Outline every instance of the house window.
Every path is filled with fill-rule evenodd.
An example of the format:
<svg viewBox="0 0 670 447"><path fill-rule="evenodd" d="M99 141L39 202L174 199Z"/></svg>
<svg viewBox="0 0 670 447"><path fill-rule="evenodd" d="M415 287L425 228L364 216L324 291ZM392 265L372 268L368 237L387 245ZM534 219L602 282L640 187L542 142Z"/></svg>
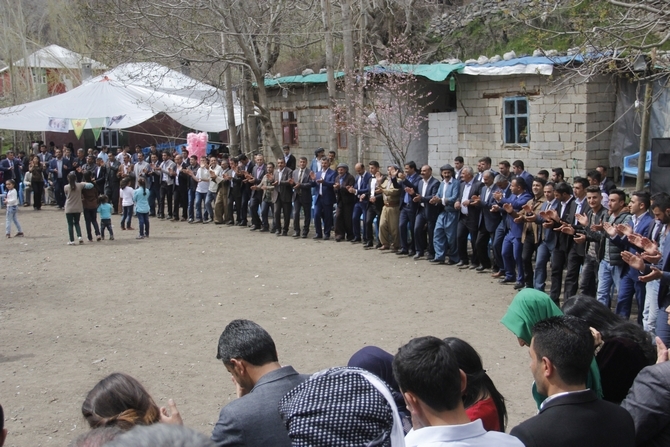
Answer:
<svg viewBox="0 0 670 447"><path fill-rule="evenodd" d="M505 144L511 144L528 145L529 140L528 121L528 99L525 97L504 98L504 111L503 115L504 127L504 140Z"/></svg>
<svg viewBox="0 0 670 447"><path fill-rule="evenodd" d="M283 144L288 145L298 145L298 138L297 117L295 112L282 112L282 118L281 122L282 126Z"/></svg>
<svg viewBox="0 0 670 447"><path fill-rule="evenodd" d="M97 144L99 146L107 146L113 148L119 147L119 134L118 130L101 130L101 132Z"/></svg>
<svg viewBox="0 0 670 447"><path fill-rule="evenodd" d="M31 68L31 72L33 83L34 84L47 84L47 76L46 69L42 68Z"/></svg>

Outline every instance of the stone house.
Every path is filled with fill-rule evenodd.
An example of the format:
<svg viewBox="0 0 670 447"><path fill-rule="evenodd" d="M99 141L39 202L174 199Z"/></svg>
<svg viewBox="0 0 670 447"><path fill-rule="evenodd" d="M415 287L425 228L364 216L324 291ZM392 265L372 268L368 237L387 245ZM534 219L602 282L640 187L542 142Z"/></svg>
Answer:
<svg viewBox="0 0 670 447"><path fill-rule="evenodd" d="M428 163L435 169L447 162L452 163L455 156L463 156L467 164L474 166L481 157L488 156L496 163L505 159L511 162L522 159L530 173L561 166L569 177L582 175L599 164L608 164L611 138L611 126L614 121L616 101L616 83L609 77L600 77L587 80L576 78L563 66L575 58L526 57L481 64L465 65L455 68L455 94L450 92L449 83L450 74L438 81L416 76L423 88L436 92L438 100L426 110L427 118L425 136L411 148L408 158L420 163ZM312 158L315 147L327 147L333 127L330 122L325 74L276 78L268 87L273 124L282 131L281 140L290 144L293 137L294 153ZM363 161L374 159L387 164L390 160L383 144L370 144ZM339 134L340 160L348 160L347 137Z"/></svg>

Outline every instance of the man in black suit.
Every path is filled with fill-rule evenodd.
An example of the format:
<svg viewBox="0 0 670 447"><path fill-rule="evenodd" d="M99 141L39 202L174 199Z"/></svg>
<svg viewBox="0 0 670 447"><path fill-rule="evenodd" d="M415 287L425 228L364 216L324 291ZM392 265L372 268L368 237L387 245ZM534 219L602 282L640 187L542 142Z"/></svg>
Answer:
<svg viewBox="0 0 670 447"><path fill-rule="evenodd" d="M613 190L617 188L616 184L607 176L607 168L603 165L599 165L596 169L601 175L601 180L600 187L602 191L608 194Z"/></svg>
<svg viewBox="0 0 670 447"><path fill-rule="evenodd" d="M274 226L277 236L288 236L288 232L290 219L293 192L290 180L292 177L292 170L287 167L284 158L277 158L277 167L274 173L274 189L272 195L274 206ZM282 213L284 218L283 227L281 221Z"/></svg>
<svg viewBox="0 0 670 447"><path fill-rule="evenodd" d="M311 203L312 205L310 170L307 166L308 161L306 157L300 157L298 168L294 170L290 182L294 192L293 206L294 212L293 218L294 224L294 232L293 237L299 237L306 238L309 232L311 220ZM302 209L304 215L304 219L301 234L300 217L300 210Z"/></svg>
<svg viewBox="0 0 670 447"><path fill-rule="evenodd" d="M361 216L365 222L366 209L369 206L371 174L365 170L363 163L356 163L355 168L356 174L354 186L351 186L347 189L356 196L356 201L353 209L352 220L353 234L354 236L353 243L361 242L369 238L366 233L367 229L363 221L363 230L361 234Z"/></svg>
<svg viewBox="0 0 670 447"><path fill-rule="evenodd" d="M418 205L412 199L414 193L409 190L416 191L420 176L417 171L417 167L415 161L410 161L404 165L405 173L397 178L403 180L401 185L396 178L392 179L394 187L404 191L401 195L401 204L399 222L399 232L401 248L396 254L413 256L415 254L414 249L414 227ZM408 229L409 231L409 239L408 236Z"/></svg>
<svg viewBox="0 0 670 447"><path fill-rule="evenodd" d="M294 155L290 153L290 148L288 145L284 145L283 148L285 165L293 172L296 168L296 159Z"/></svg>
<svg viewBox="0 0 670 447"><path fill-rule="evenodd" d="M475 206L478 201L482 184L474 180L474 173L472 167L465 167L461 170L459 195L454 207L460 214L457 232L457 243L460 262L456 265L463 269L467 268L476 269L479 265L479 260L475 246L478 232L480 208ZM470 236L472 252L472 263L470 263L467 248L468 235Z"/></svg>
<svg viewBox="0 0 670 447"><path fill-rule="evenodd" d="M566 274L564 286L564 301L578 293L580 272L585 256L585 244L574 243L574 237L567 258ZM575 217L573 221L567 221L565 225L573 226L578 225L576 215L586 215L590 208L586 196L586 190L589 186L589 182L586 178L576 177L573 183L573 190L575 211L574 212Z"/></svg>
<svg viewBox="0 0 670 447"><path fill-rule="evenodd" d="M173 210L173 221L176 222L180 220L179 215L179 210L181 206L182 214L181 221L187 221L188 217L187 213L188 209L188 192L190 180L190 176L187 172L189 164L183 160L182 155L179 154L175 156L175 163L174 170L172 175L174 183L173 196L174 201Z"/></svg>
<svg viewBox="0 0 670 447"><path fill-rule="evenodd" d="M244 175L244 179L241 182L241 194L239 210L236 225L246 227L248 224L248 210L250 206L251 197L258 191L252 190L252 186L257 185L266 173L266 167L262 165L262 174L259 179L252 175L256 172L254 163L244 154L241 154L238 158L240 166L239 173ZM257 201L256 206L257 208L262 200L262 191L259 188L261 199ZM255 223L251 225L255 228ZM261 222L259 218L257 222Z"/></svg>
<svg viewBox="0 0 670 447"><path fill-rule="evenodd" d="M353 211L357 196L349 189L354 187L355 181L354 177L350 174L348 165L341 163L337 167L338 175L334 184L334 188L336 196L337 203L335 227L336 242L341 242L345 237L349 242L354 239L352 220Z"/></svg>
<svg viewBox="0 0 670 447"><path fill-rule="evenodd" d="M261 205L263 198L263 189L259 186L263 178L266 174L267 168L262 154L258 154L251 172L244 170L252 176L247 176L247 180L243 181L242 200L242 208L241 212L242 218L242 222L246 222L244 187L245 183L249 185L251 194L249 201L248 201L251 213L252 225L251 231L256 231L261 229L262 224L259 212L259 206Z"/></svg>
<svg viewBox="0 0 670 447"><path fill-rule="evenodd" d="M568 256L574 242L573 236L561 232L557 234L556 245L551 257L551 280L550 297L557 305L560 301L560 296L563 279L563 269L567 266ZM567 183L562 182L556 185L555 192L555 196L559 203L557 209L548 216L552 222L554 229L561 228L565 223L570 224L574 223L576 206L574 198L572 194L573 190Z"/></svg>
<svg viewBox="0 0 670 447"><path fill-rule="evenodd" d="M104 194L105 190L105 186L107 175L106 167L104 165L104 160L101 158L96 158L96 166L92 173L97 190L99 194Z"/></svg>
<svg viewBox="0 0 670 447"><path fill-rule="evenodd" d="M63 209L65 204L65 198L64 187L67 182L67 175L72 169L71 163L67 160L64 157L61 149L56 149L55 154L55 158L52 159L49 164L49 169L52 179L55 198L59 209ZM117 203L118 201L118 192L117 194Z"/></svg>
<svg viewBox="0 0 670 447"><path fill-rule="evenodd" d="M481 273L492 267L491 261L489 255L489 243L502 219L502 215L498 206L494 207L496 204L493 193L498 190L494 182L495 176L491 170L487 170L482 173L483 184L480 193L480 200L478 203L480 210L480 215L478 229L478 233L475 245L480 265L476 270Z"/></svg>
<svg viewBox="0 0 670 447"><path fill-rule="evenodd" d="M432 176L432 168L428 165L423 165L420 172L421 179L418 183L418 189L413 197L413 201L418 204L418 209L415 221L414 233L415 237L415 249L416 253L413 259L420 259L427 251L428 255L427 260L434 259L433 234L436 222L441 209L436 206L431 206L430 201L437 193L441 182Z"/></svg>
<svg viewBox="0 0 670 447"><path fill-rule="evenodd" d="M16 158L13 151L9 151L6 155L6 159L0 161L0 170L3 174L4 181L11 179L14 181L17 188L20 183L21 179L22 161L18 158Z"/></svg>
<svg viewBox="0 0 670 447"><path fill-rule="evenodd" d="M511 430L510 434L517 437L528 447L559 447L569 446L608 447L612 446L631 447L635 446L635 429L633 421L629 413L618 405L599 399L596 394L585 386L590 367L593 360L594 340L587 323L580 319L572 316L549 317L533 326L530 350L531 362L530 366L539 394L550 396L541 404L539 414L522 423Z"/></svg>
<svg viewBox="0 0 670 447"><path fill-rule="evenodd" d="M364 248L372 248L374 244L374 238L375 232L373 226L375 218L377 219L377 226L381 217L382 209L384 205L383 200L383 195L380 186L386 180L385 176L380 176L380 180L376 177L379 172L379 163L373 160L369 162L370 183L368 187L369 193L369 204L367 208L365 217ZM382 246L380 242L377 246L378 247Z"/></svg>

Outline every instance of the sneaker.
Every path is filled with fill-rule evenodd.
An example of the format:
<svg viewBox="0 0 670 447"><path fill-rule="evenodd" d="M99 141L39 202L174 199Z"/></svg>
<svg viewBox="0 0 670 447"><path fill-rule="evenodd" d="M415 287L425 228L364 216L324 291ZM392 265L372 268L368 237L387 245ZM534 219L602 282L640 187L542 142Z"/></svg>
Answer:
<svg viewBox="0 0 670 447"><path fill-rule="evenodd" d="M82 238L80 237L77 239L79 240L79 244L84 244L84 242Z"/></svg>
<svg viewBox="0 0 670 447"><path fill-rule="evenodd" d="M102 238L100 237L102 236L97 236L96 239L97 242L100 242Z"/></svg>
<svg viewBox="0 0 670 447"><path fill-rule="evenodd" d="M112 241L114 240L114 236L113 235L109 237L109 240Z"/></svg>
<svg viewBox="0 0 670 447"><path fill-rule="evenodd" d="M144 236L142 235L140 235L135 238L137 239L144 239Z"/></svg>
<svg viewBox="0 0 670 447"><path fill-rule="evenodd" d="M75 245L75 242L74 241L70 241L66 244L69 245Z"/></svg>

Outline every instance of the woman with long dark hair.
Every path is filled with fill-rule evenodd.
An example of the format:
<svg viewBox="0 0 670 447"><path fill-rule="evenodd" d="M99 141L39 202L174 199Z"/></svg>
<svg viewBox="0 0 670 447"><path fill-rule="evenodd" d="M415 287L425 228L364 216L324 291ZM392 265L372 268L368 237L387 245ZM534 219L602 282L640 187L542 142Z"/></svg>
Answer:
<svg viewBox="0 0 670 447"><path fill-rule="evenodd" d="M477 352L470 344L456 337L448 337L443 340L453 350L460 369L467 375L466 389L462 397L466 412L472 421L481 419L486 430L504 432L507 421L507 412L504 398L497 389L483 367L481 358Z"/></svg>
<svg viewBox="0 0 670 447"><path fill-rule="evenodd" d="M99 226L97 220L98 196L98 192L96 188L82 189L82 196L83 212L84 216L88 241L92 243L92 235L91 226L95 232L98 243L101 239ZM90 170L83 173L83 181L88 184L93 184L92 177Z"/></svg>
<svg viewBox="0 0 670 447"><path fill-rule="evenodd" d="M603 399L619 404L626 396L630 387L641 369L652 364L656 361L656 350L653 344L651 335L635 323L625 320L592 297L580 294L567 299L562 308L564 314L574 316L585 320L589 326L597 331L596 340L595 357L600 371L603 393Z"/></svg>
<svg viewBox="0 0 670 447"><path fill-rule="evenodd" d="M30 175L31 173L30 185L33 192L33 208L36 210L40 210L42 205L42 200L44 192L44 168L37 155L32 155L29 167Z"/></svg>
<svg viewBox="0 0 670 447"><path fill-rule="evenodd" d="M84 244L81 236L80 219L83 208L82 195L81 191L85 189L90 189L95 186L91 183L77 183L76 171L71 171L67 177L68 183L64 188L66 197L65 206L65 212L68 225L69 240L68 245L75 245L73 227L76 231L77 235L80 244Z"/></svg>

